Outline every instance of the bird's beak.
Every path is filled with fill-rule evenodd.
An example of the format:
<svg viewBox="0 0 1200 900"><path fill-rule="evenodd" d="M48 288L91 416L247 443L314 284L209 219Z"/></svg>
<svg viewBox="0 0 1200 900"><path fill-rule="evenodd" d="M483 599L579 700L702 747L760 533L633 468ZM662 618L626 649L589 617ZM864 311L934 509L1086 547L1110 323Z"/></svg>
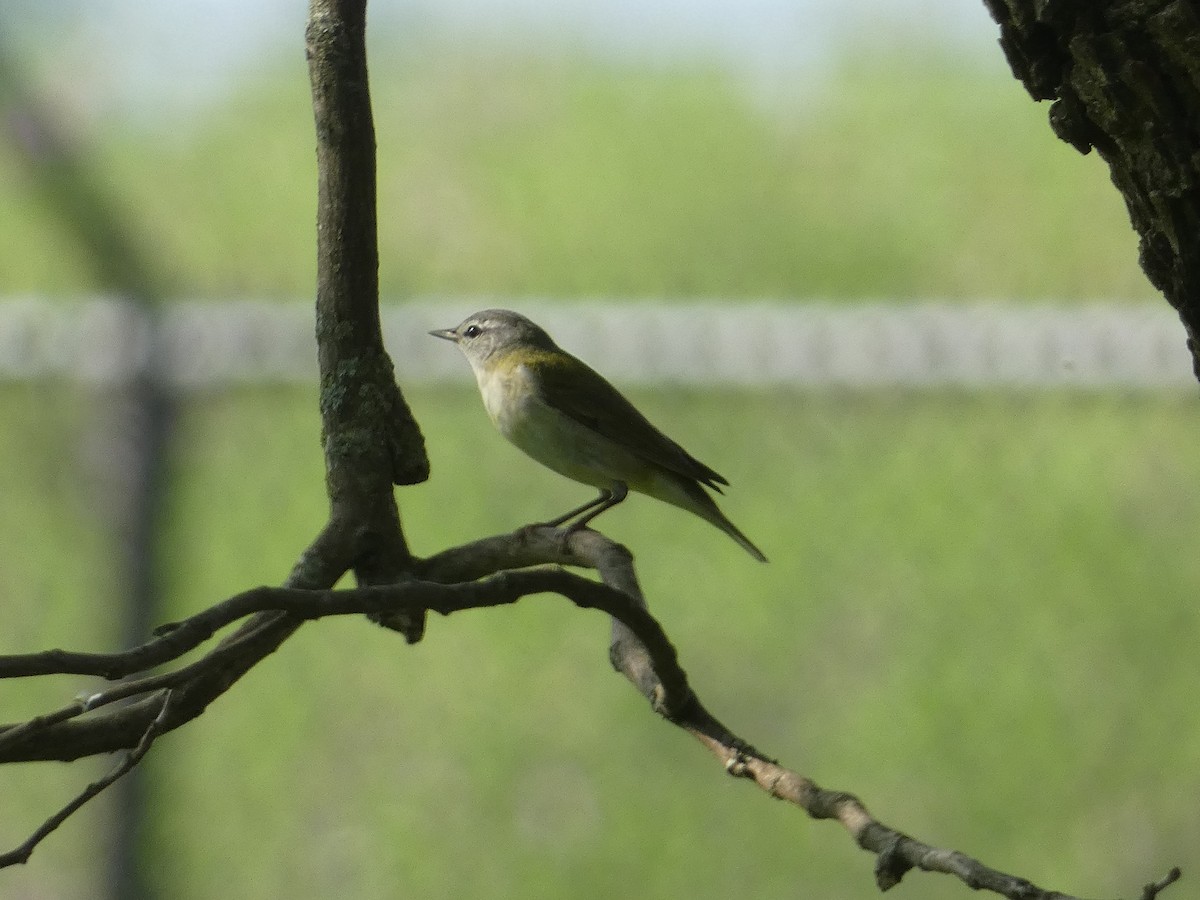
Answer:
<svg viewBox="0 0 1200 900"><path fill-rule="evenodd" d="M439 329L430 331L429 334L433 336L454 342L459 341L459 336L454 329Z"/></svg>

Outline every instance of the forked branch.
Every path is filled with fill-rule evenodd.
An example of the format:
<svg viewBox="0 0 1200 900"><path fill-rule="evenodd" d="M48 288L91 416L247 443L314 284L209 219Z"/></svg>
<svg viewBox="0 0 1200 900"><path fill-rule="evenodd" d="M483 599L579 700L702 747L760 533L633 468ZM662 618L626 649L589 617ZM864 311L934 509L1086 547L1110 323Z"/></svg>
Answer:
<svg viewBox="0 0 1200 900"><path fill-rule="evenodd" d="M158 713L150 722L141 738L133 749L127 753L120 763L104 777L90 784L78 795L35 830L21 845L6 853L0 853L0 869L27 862L36 847L72 815L94 798L137 766L149 750L154 741L164 730L173 695L168 691L164 691L158 703Z"/></svg>
<svg viewBox="0 0 1200 900"><path fill-rule="evenodd" d="M365 0L311 0L308 37L320 176L317 331L330 520L282 587L246 591L181 622L161 628L154 639L124 653L96 654L55 650L0 659L0 677L31 677L61 673L134 678L17 725L0 727L0 762L78 758L119 750L129 751L118 766L41 824L22 845L0 856L0 867L26 862L37 844L86 803L137 765L158 736L195 718L309 620L333 615L366 614L419 640L425 611L444 613L514 602L531 594L551 592L613 617L610 659L664 718L693 736L714 755L728 774L754 781L766 794L797 806L813 818L838 820L859 846L875 854L875 883L886 891L913 868L953 875L969 886L1016 900L1072 900L954 851L931 847L877 821L853 794L825 789L756 750L711 715L692 691L666 633L646 609L629 552L593 531L565 534L541 527L486 539L421 560L411 557L401 529L390 485L423 480L428 469L420 434L396 385L379 334L375 246L374 155L364 49ZM151 673L155 668L178 660L238 621L236 631L198 659L167 672ZM1141 900L1152 900L1181 876L1178 868L1142 889ZM555 568L530 568L555 564L597 569L601 583ZM340 591L330 589L346 571L354 571L362 587Z"/></svg>
<svg viewBox="0 0 1200 900"><path fill-rule="evenodd" d="M1000 872L962 853L928 845L876 820L854 794L824 788L755 749L710 714L690 687L668 636L645 606L630 553L591 529L565 534L549 528L531 528L454 548L415 564L417 578L386 585L340 590L260 587L235 596L189 618L160 628L158 638L123 654L72 654L57 650L0 660L0 671L10 676L58 673L133 674L138 663L186 654L224 627L249 616L247 624L205 656L173 672L147 676L89 696L54 713L0 730L0 761L53 758L38 744L67 720L87 715L116 700L144 694L157 712L135 739L134 749L110 776L89 786L73 802L49 819L20 847L0 857L0 867L26 861L35 845L81 806L136 765L156 736L174 726L166 700L198 679L208 679L232 664L242 672L267 656L257 639L286 621L294 627L306 620L349 614L385 615L404 612L450 613L514 603L533 594L551 593L567 598L581 608L600 610L612 617L611 661L650 701L656 713L694 737L714 755L729 775L754 781L768 795L797 806L813 818L837 820L861 848L876 854L875 881L882 891L894 886L912 868L952 875L973 889L982 889L1015 900L1075 900L1068 895L1043 889L1020 877ZM1181 876L1177 868L1144 888L1139 897L1151 900ZM593 568L600 574L600 583L546 564L558 563Z"/></svg>

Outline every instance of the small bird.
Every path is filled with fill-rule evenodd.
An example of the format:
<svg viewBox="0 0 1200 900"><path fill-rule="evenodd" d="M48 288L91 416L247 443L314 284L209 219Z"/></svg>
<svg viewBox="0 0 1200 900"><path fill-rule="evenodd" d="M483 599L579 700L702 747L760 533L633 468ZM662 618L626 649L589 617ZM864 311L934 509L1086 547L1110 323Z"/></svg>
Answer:
<svg viewBox="0 0 1200 900"><path fill-rule="evenodd" d="M492 309L474 313L455 328L435 330L429 334L456 343L473 368L488 415L504 437L533 459L568 478L600 489L599 497L545 524L557 526L574 519L570 530L581 528L602 512L623 501L631 489L692 512L724 531L755 558L766 563L766 557L720 510L705 488L719 492L728 480L698 460L652 425L618 390L585 363L558 347L544 330L524 316L508 310Z"/></svg>

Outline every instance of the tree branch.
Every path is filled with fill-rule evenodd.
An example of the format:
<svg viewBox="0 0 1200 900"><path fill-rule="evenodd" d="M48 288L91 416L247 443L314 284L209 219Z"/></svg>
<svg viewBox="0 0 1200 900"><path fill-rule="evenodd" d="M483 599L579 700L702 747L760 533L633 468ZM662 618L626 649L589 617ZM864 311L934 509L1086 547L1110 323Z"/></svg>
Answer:
<svg viewBox="0 0 1200 900"><path fill-rule="evenodd" d="M1200 32L1200 16L1194 3L1175 0L983 0L1001 30L1000 42L1014 74L1035 100L1051 100L1050 124L1057 136L1084 154L1095 148L1109 166L1113 182L1125 200L1132 225L1140 236L1140 262L1150 281L1178 311L1185 326L1196 375L1200 378L1200 217L1200 136L1196 124L1196 85L1200 83L1200 55L1195 52L1195 35Z"/></svg>
<svg viewBox="0 0 1200 900"><path fill-rule="evenodd" d="M301 556L285 587L326 590L351 568L362 584L398 581L412 564L391 490L392 482L411 483L423 479L429 468L420 434L394 381L391 363L383 349L378 318L374 147L365 62L365 0L312 0L306 32L318 149L318 272L316 330L321 381L321 413L331 511L328 525ZM254 616L209 656L171 675L155 677L99 695L103 698L175 684L169 708L163 709L150 697L88 713L80 703L7 731L5 759L70 759L137 746L153 726L156 735L191 721L292 634L304 620L272 611ZM131 655L103 661L93 654L53 654L9 660L8 675L64 665L77 672L97 670L108 678L175 658L192 641L205 637L186 632L138 647ZM388 623L414 642L422 635L423 619L402 616Z"/></svg>
<svg viewBox="0 0 1200 900"><path fill-rule="evenodd" d="M183 655L227 625L251 615L250 621L206 656L178 670L125 683L84 698L61 709L16 725L0 726L0 762L77 758L91 753L72 755L69 743L65 747L54 732L55 726L118 701L170 687L183 688L236 671L239 676L264 658L279 642L280 628L295 629L302 621L334 615L435 611L444 615L469 609L509 604L531 594L557 593L583 608L597 609L621 621L631 638L644 648L647 665L663 673L661 696L687 698L689 691L674 648L660 626L644 606L622 591L557 568L522 571L501 570L481 580L456 583L408 580L392 585L339 590L263 586L238 594L187 619L158 629L164 635L133 650L115 654L74 654L59 650L0 659L0 669L13 678L21 675L134 673L139 662L152 659L154 665ZM529 544L520 533L493 541L519 547L520 566L548 562L529 555ZM561 554L561 539L546 539L540 544L583 565L590 561L578 553ZM595 538L579 533L569 536L572 544L596 544ZM141 722L144 710L129 713L128 731ZM171 718L167 724L173 728L187 720Z"/></svg>
<svg viewBox="0 0 1200 900"><path fill-rule="evenodd" d="M732 776L751 780L770 796L787 801L817 819L837 820L861 848L874 853L876 884L886 891L913 868L953 875L967 885L1017 900L1072 900L959 853L923 843L877 821L853 794L826 789L756 750L709 713L691 689L666 633L646 608L629 551L589 529L568 533L536 526L448 550L422 561L412 557L401 530L391 484L421 481L429 472L423 441L398 388L380 338L375 238L374 139L365 73L365 0L311 0L307 37L317 135L319 169L317 335L321 380L321 411L330 511L328 523L297 563L283 587L258 587L158 631L155 639L123 653L101 654L55 650L0 659L0 677L21 677L64 672L115 677L143 675L22 724L0 728L0 762L75 758L132 747L122 763L49 819L21 846L0 857L0 866L26 862L36 845L87 802L136 766L158 736L191 720L311 618L365 613L415 641L421 637L425 611L452 612L511 603L535 593L554 593L613 617L610 659L660 715L701 742ZM149 674L149 670L191 652L223 628L241 620L242 624L205 656L168 673ZM1177 869L1143 888L1142 899L1151 900L1181 877ZM529 568L553 563L595 568L601 583L559 569ZM345 571L354 570L360 587L335 592L331 587Z"/></svg>
<svg viewBox="0 0 1200 900"><path fill-rule="evenodd" d="M876 820L853 793L828 790L761 753L711 715L691 689L670 640L645 606L629 551L590 529L572 533L536 526L451 549L414 565L422 579L342 590L259 587L237 595L187 619L162 627L163 637L125 654L65 654L55 649L29 667L39 673L54 662L96 661L98 670L108 673L150 655L146 647L191 648L224 626L251 615L250 623L204 658L173 673L148 678L93 696L53 715L77 716L138 690L154 691L223 669L227 656L247 655L238 666L252 665L264 657L257 643L263 632L272 640L279 623L350 614L426 610L444 614L509 604L532 594L553 593L614 618L610 653L614 666L649 699L656 712L706 746L728 774L753 781L769 796L797 806L814 819L839 821L857 845L876 855L875 879L881 891L895 886L912 868L955 876L970 887L1018 900L1074 900L1068 895L1044 889L1023 879L991 868L961 852L930 846ZM73 804L44 824L26 844L1 859L23 862L41 837L136 763L139 756L117 775L91 786ZM27 755L40 734L57 723L30 720L15 741L0 730L0 761L47 756ZM600 584L561 569L527 568L549 563L586 566L600 571ZM1157 882L1148 884L1140 896L1151 900L1181 876L1174 870ZM156 735L174 726L164 708L150 721ZM146 743L147 728L137 746ZM36 661L38 653L21 658Z"/></svg>
<svg viewBox="0 0 1200 900"><path fill-rule="evenodd" d="M0 854L0 868L26 863L37 846L71 816L87 803L136 767L149 750L154 741L163 732L173 695L168 691L163 693L158 704L158 713L151 722L137 744L109 774L97 781L90 784L69 803L39 826L27 840L11 851Z"/></svg>
<svg viewBox="0 0 1200 900"><path fill-rule="evenodd" d="M645 606L629 551L590 529L570 533L538 526L449 549L414 565L423 578L390 585L331 590L261 587L239 594L187 619L161 628L160 643L174 640L173 649L249 615L249 624L205 657L176 672L153 677L94 696L56 713L73 717L137 690L154 691L223 669L229 662L221 656L248 655L237 664L249 666L264 658L257 641L264 631L272 641L279 622L294 623L334 615L391 613L426 609L447 615L464 610L510 604L533 594L552 593L565 597L581 608L600 610L614 618L610 655L615 667L650 700L654 710L705 746L731 776L749 779L770 796L797 806L813 818L838 821L860 847L876 855L875 880L881 891L894 886L912 869L952 875L973 889L986 890L1012 900L1075 900L1068 895L1043 889L1022 878L995 870L960 852L928 845L876 820L861 801L849 792L827 789L761 753L712 716L691 689L668 636ZM46 756L26 755L38 740L40 720L31 720L15 741L7 740L8 732L0 729L0 762ZM551 562L595 568L602 578L599 583L557 568L527 568ZM1145 888L1140 897L1151 900L1180 877L1177 869ZM107 672L126 663L121 654L85 656ZM162 710L156 718L155 734L170 728L171 717ZM50 650L44 659L73 661L72 655ZM143 658L148 652L138 647L124 657ZM29 858L12 851L13 863Z"/></svg>
<svg viewBox="0 0 1200 900"><path fill-rule="evenodd" d="M352 567L360 584L392 583L407 573L412 563L392 493L392 484L416 484L428 478L429 464L421 433L395 381L392 362L383 346L378 307L378 267L374 130L368 84L365 42L366 0L310 0L306 42L317 142L318 188L317 239L317 335L322 425L331 524L353 534L356 546ZM423 617L403 612L379 622L404 634L409 643L419 641L424 631Z"/></svg>

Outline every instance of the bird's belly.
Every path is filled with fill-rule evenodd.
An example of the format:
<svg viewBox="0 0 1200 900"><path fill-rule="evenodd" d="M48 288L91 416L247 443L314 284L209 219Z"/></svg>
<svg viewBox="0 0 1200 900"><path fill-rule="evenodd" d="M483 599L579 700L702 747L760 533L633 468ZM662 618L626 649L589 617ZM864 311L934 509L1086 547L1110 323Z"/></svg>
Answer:
<svg viewBox="0 0 1200 900"><path fill-rule="evenodd" d="M501 414L494 417L497 427L506 438L533 459L564 476L601 489L609 489L616 480L624 482L636 489L650 474L648 464L628 451L584 425L547 406L534 396L519 403L507 404Z"/></svg>

